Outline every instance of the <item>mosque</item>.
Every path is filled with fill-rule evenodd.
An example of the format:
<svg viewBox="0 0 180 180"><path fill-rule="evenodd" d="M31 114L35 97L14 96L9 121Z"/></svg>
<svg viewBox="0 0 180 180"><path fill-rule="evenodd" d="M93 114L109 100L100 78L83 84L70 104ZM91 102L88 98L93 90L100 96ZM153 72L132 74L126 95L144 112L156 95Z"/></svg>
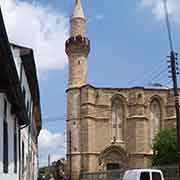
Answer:
<svg viewBox="0 0 180 180"><path fill-rule="evenodd" d="M90 41L86 36L86 21L80 0L76 0L75 7L70 20L70 36L65 45L65 49L69 60L69 76L67 92L67 159L69 176L74 180L79 179L81 173L86 172L96 172L106 170L129 168L145 168L151 166L152 148L152 142L154 137L159 130L165 128L170 128L175 126L175 110L173 101L173 95L169 89L165 88L155 87L147 88L143 87L123 88L118 87L116 88L103 88L95 87L87 82L86 76L87 72L87 58L91 48L90 45Z"/></svg>

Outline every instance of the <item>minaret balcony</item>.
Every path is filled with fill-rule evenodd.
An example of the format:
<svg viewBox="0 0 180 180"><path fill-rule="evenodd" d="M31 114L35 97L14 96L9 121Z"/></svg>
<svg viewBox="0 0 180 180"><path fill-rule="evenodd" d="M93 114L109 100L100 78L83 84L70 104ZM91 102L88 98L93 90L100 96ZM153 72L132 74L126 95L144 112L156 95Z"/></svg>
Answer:
<svg viewBox="0 0 180 180"><path fill-rule="evenodd" d="M65 46L67 55L70 55L76 53L74 54L79 53L84 53L86 57L89 53L90 49L90 40L88 38L80 36L73 36L75 37L71 37L66 41Z"/></svg>

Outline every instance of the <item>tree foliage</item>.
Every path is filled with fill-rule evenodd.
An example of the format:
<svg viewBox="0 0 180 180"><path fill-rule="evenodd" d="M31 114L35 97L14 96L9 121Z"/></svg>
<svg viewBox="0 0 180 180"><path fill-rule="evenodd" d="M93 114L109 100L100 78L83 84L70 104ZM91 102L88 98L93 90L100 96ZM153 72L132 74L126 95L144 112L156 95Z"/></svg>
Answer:
<svg viewBox="0 0 180 180"><path fill-rule="evenodd" d="M176 129L164 129L166 130L162 130L155 136L153 144L153 149L154 153L153 158L153 165L165 165L176 164L178 161L177 144L177 136Z"/></svg>

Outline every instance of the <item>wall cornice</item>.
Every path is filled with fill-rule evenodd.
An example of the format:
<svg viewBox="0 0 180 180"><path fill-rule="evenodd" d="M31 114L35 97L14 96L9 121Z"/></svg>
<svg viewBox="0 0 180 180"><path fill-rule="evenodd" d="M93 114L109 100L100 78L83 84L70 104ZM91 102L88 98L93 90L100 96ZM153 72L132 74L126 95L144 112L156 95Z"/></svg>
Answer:
<svg viewBox="0 0 180 180"><path fill-rule="evenodd" d="M127 120L135 120L139 119L140 120L144 120L148 121L148 118L142 115L143 116L139 115L135 115L133 116L127 117Z"/></svg>

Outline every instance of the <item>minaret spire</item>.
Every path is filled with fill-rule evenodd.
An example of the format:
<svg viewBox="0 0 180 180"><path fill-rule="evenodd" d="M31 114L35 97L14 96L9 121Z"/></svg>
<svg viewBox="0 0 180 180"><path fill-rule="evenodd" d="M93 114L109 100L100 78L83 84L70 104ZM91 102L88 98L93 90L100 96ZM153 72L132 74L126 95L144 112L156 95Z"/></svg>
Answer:
<svg viewBox="0 0 180 180"><path fill-rule="evenodd" d="M71 19L77 18L81 18L85 20L84 12L82 7L81 0L76 0L75 8L74 9Z"/></svg>
<svg viewBox="0 0 180 180"><path fill-rule="evenodd" d="M80 87L88 83L86 81L87 71L87 59L90 49L90 42L88 38L86 36L86 26L85 28L86 22L84 17L84 13L81 4L81 0L75 0L75 7L72 15L70 21L70 37L66 42L66 52L69 58L69 79L68 88Z"/></svg>
<svg viewBox="0 0 180 180"><path fill-rule="evenodd" d="M76 4L81 4L81 0L76 0Z"/></svg>

